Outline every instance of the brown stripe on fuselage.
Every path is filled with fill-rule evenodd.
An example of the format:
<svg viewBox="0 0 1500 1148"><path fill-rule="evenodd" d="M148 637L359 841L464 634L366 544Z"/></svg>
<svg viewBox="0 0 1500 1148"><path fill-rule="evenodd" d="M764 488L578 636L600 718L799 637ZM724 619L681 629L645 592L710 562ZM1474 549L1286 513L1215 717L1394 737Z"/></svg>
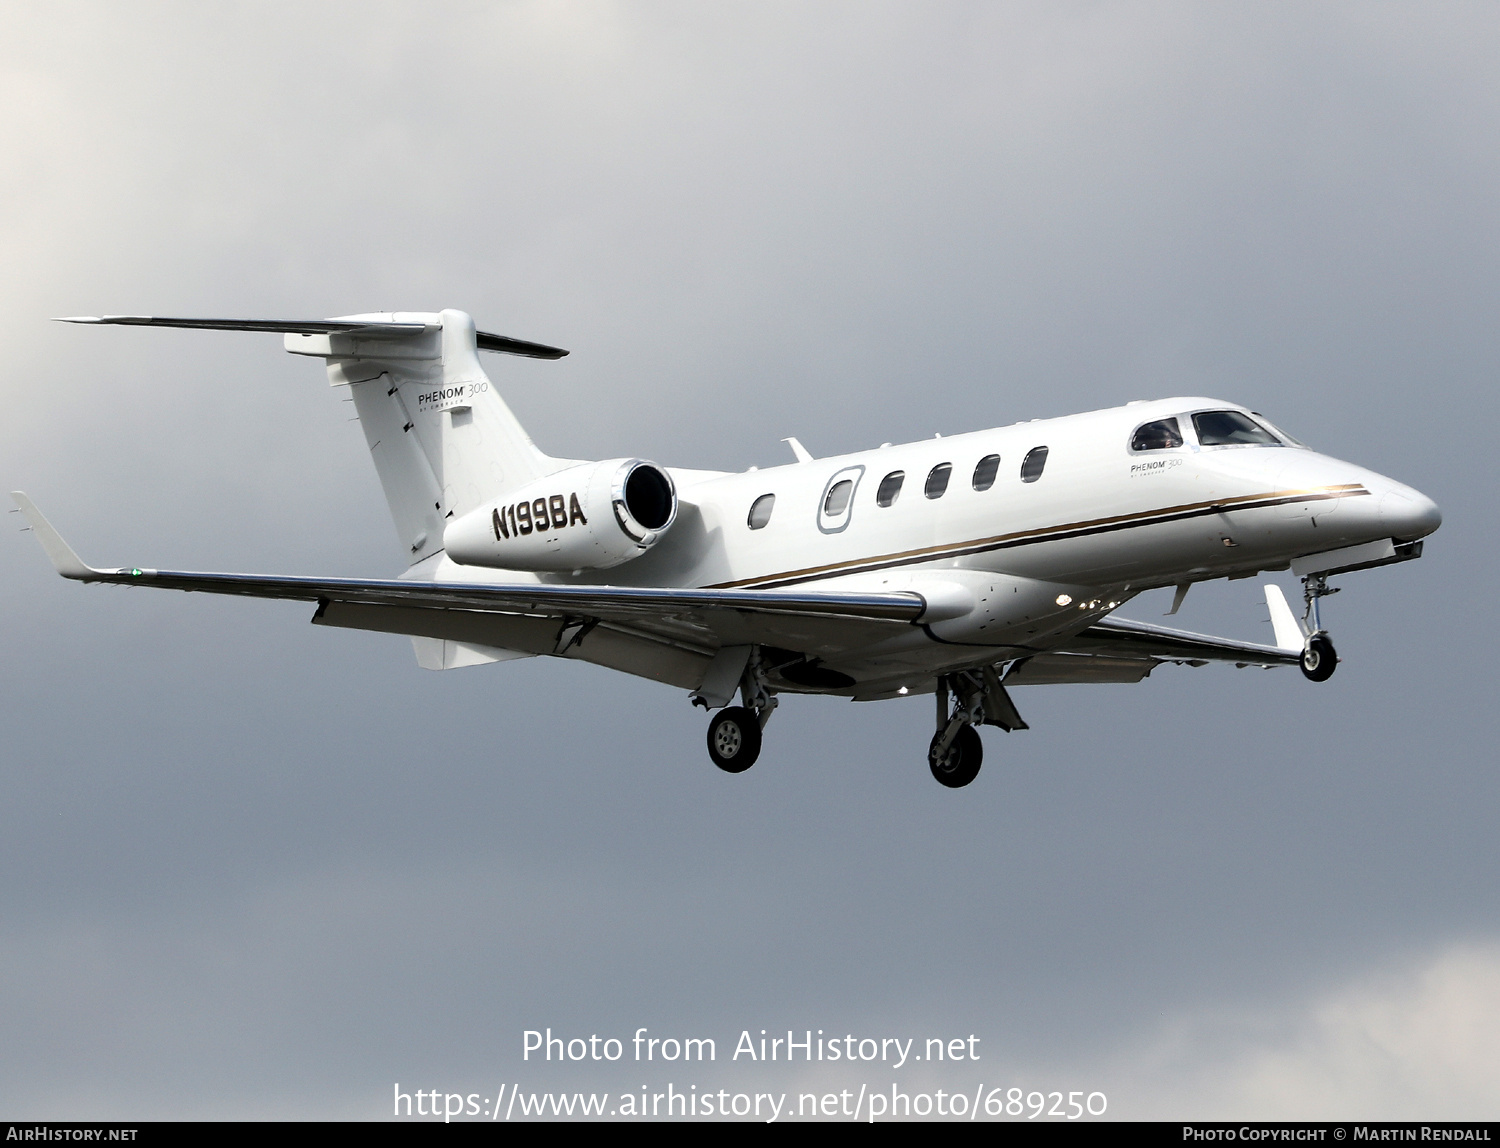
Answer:
<svg viewBox="0 0 1500 1148"><path fill-rule="evenodd" d="M712 585L708 589L756 588L767 589L789 584L921 562L944 557L957 557L1048 541L1055 541L1214 514L1227 510L1254 509L1307 501L1318 501L1369 495L1368 489L1357 483L1334 486L1218 499L995 536L966 542L940 545Z"/></svg>

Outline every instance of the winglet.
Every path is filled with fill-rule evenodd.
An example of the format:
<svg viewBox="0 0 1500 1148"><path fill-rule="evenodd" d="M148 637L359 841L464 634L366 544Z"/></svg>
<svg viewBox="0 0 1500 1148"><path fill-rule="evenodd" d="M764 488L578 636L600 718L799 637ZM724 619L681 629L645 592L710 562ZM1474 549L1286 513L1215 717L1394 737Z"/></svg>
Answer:
<svg viewBox="0 0 1500 1148"><path fill-rule="evenodd" d="M1293 614L1280 587L1273 584L1266 584L1264 590L1277 646L1283 650L1294 651L1301 651L1305 644L1305 636L1301 626Z"/></svg>
<svg viewBox="0 0 1500 1148"><path fill-rule="evenodd" d="M71 579L88 580L108 572L94 569L85 564L38 509L24 492L12 492L12 498L33 529L46 553L60 575Z"/></svg>

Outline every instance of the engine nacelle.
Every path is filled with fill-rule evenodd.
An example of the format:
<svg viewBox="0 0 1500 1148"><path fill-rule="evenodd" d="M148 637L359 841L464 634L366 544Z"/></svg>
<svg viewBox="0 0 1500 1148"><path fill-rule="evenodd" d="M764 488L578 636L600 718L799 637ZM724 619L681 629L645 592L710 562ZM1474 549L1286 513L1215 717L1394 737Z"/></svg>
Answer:
<svg viewBox="0 0 1500 1148"><path fill-rule="evenodd" d="M638 459L617 459L571 467L543 478L450 522L444 533L444 546L450 559L461 564L531 571L564 571L613 567L640 555L656 543L676 519L677 503L676 489L668 473L656 464Z"/></svg>

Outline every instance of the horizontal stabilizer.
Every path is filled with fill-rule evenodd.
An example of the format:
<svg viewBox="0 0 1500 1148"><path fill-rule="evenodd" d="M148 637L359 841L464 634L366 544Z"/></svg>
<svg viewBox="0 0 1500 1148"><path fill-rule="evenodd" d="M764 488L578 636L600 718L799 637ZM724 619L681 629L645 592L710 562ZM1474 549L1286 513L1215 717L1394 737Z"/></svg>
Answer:
<svg viewBox="0 0 1500 1148"><path fill-rule="evenodd" d="M411 336L438 329L440 325L418 322L387 321L357 317L317 320L266 320L219 318L189 318L114 315L62 317L55 321L95 325L128 325L228 331L272 332L308 335L358 332L361 337L370 338ZM476 337L477 349L543 359L558 359L569 354L566 350L478 330Z"/></svg>

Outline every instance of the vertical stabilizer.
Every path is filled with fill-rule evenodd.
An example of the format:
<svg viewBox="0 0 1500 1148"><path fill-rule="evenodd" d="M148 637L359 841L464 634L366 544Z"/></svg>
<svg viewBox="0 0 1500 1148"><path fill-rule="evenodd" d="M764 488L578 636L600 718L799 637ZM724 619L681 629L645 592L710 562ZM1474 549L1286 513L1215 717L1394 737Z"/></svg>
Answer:
<svg viewBox="0 0 1500 1148"><path fill-rule="evenodd" d="M479 362L475 323L465 311L445 310L439 313L400 313L341 317L344 323L368 322L370 326L319 334L286 334L287 351L325 358L331 384L349 388L402 543L412 564L441 551L445 521L565 465L538 450L497 392Z"/></svg>

